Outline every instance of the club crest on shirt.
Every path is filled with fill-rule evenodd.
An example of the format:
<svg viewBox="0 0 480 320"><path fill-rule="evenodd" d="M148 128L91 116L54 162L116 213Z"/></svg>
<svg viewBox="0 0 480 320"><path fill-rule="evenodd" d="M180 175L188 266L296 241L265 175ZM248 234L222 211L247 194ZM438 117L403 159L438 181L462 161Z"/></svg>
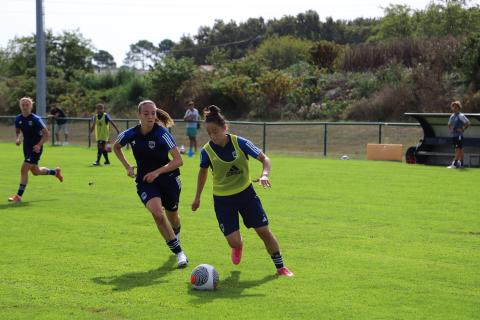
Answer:
<svg viewBox="0 0 480 320"><path fill-rule="evenodd" d="M236 152L235 149L232 153L233 158L236 158Z"/></svg>
<svg viewBox="0 0 480 320"><path fill-rule="evenodd" d="M155 147L155 141L148 141L148 146L150 149L154 149Z"/></svg>
<svg viewBox="0 0 480 320"><path fill-rule="evenodd" d="M24 121L19 121L20 126L23 122Z"/></svg>
<svg viewBox="0 0 480 320"><path fill-rule="evenodd" d="M33 125L33 122L32 121L28 121L28 125L31 126Z"/></svg>

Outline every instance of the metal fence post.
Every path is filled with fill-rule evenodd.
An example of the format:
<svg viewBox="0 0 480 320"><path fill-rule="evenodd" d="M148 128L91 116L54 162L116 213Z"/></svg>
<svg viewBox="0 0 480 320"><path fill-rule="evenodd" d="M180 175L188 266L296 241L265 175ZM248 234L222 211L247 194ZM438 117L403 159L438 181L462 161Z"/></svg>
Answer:
<svg viewBox="0 0 480 320"><path fill-rule="evenodd" d="M379 134L378 139L380 145L382 142L382 125L380 122L379 127Z"/></svg>
<svg viewBox="0 0 480 320"><path fill-rule="evenodd" d="M266 122L264 122L263 125L263 152L266 153Z"/></svg>
<svg viewBox="0 0 480 320"><path fill-rule="evenodd" d="M325 123L324 126L324 157L328 156L327 155L327 130L328 132L327 127L327 123Z"/></svg>
<svg viewBox="0 0 480 320"><path fill-rule="evenodd" d="M52 142L52 146L56 145L55 144L55 128L54 124L55 120L52 119L51 122L51 131L52 135L51 133L52 138L51 136Z"/></svg>
<svg viewBox="0 0 480 320"><path fill-rule="evenodd" d="M87 130L88 138L88 148L92 147L91 146L91 136L90 132L91 124L91 120L89 117L88 122L88 126Z"/></svg>

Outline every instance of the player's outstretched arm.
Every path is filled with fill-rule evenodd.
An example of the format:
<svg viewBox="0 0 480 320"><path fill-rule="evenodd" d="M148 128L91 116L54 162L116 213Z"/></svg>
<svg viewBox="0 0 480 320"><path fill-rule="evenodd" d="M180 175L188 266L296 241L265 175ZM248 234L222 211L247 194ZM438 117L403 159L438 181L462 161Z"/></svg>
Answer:
<svg viewBox="0 0 480 320"><path fill-rule="evenodd" d="M263 167L262 170L262 175L258 180L258 184L261 185L266 188L271 186L270 180L269 179L269 175L271 168L271 162L269 158L262 152L261 152L256 159L261 162Z"/></svg>
<svg viewBox="0 0 480 320"><path fill-rule="evenodd" d="M196 211L200 206L200 203L201 195L203 191L208 175L208 168L200 168L197 179L197 187L196 194L191 206L192 207L192 211Z"/></svg>
<svg viewBox="0 0 480 320"><path fill-rule="evenodd" d="M120 161L126 170L128 176L134 178L135 176L134 167L129 164L124 155L122 149L122 145L118 144L120 143L115 143L113 147L114 152L117 157Z"/></svg>
<svg viewBox="0 0 480 320"><path fill-rule="evenodd" d="M110 119L110 122L115 129L118 135L120 132L118 128L114 122L112 122L114 121Z"/></svg>

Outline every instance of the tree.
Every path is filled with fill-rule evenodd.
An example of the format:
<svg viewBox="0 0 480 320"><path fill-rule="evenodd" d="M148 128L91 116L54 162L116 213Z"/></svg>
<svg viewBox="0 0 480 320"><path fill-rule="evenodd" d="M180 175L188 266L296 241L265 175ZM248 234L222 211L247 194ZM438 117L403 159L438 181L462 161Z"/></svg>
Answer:
<svg viewBox="0 0 480 320"><path fill-rule="evenodd" d="M146 79L146 91L149 97L167 108L165 109L174 116L180 116L182 113L174 109L178 102L178 97L177 92L184 82L191 78L195 68L193 60L189 58L173 59L175 58L165 58L162 62L154 66L153 70L148 73Z"/></svg>
<svg viewBox="0 0 480 320"><path fill-rule="evenodd" d="M62 69L65 75L65 79L68 80L75 77L75 71L84 71L89 72L93 71L93 64L92 62L94 53L93 51L93 47L90 40L84 38L82 34L77 30L75 31L64 31L60 35L53 37L53 47L50 52L48 59L56 67Z"/></svg>
<svg viewBox="0 0 480 320"><path fill-rule="evenodd" d="M415 28L414 21L412 17L413 13L412 9L406 5L393 5L391 4L383 10L385 15L377 26L374 27L374 35L368 39L374 41L383 40L393 38L403 38L408 37L413 35Z"/></svg>
<svg viewBox="0 0 480 320"><path fill-rule="evenodd" d="M263 59L270 68L275 69L283 69L300 61L310 61L310 56L309 51L313 43L307 40L302 40L289 36L284 37L276 37L265 40L256 51L256 54Z"/></svg>
<svg viewBox="0 0 480 320"><path fill-rule="evenodd" d="M164 39L159 43L158 48L159 52L163 54L168 54L172 49L175 45L175 44L172 40L168 39Z"/></svg>
<svg viewBox="0 0 480 320"><path fill-rule="evenodd" d="M460 63L460 69L464 75L465 81L472 91L480 90L480 33L478 33L468 37L464 42L463 54Z"/></svg>
<svg viewBox="0 0 480 320"><path fill-rule="evenodd" d="M125 64L134 68L142 70L146 70L151 67L160 60L159 55L159 49L151 42L147 40L141 40L136 43L130 45L130 49L124 61Z"/></svg>
<svg viewBox="0 0 480 320"><path fill-rule="evenodd" d="M296 20L297 18L296 31L296 36L303 39L314 40L318 40L320 36L320 23L319 16L317 12L312 10L309 10L304 13L297 14Z"/></svg>
<svg viewBox="0 0 480 320"><path fill-rule="evenodd" d="M112 55L107 51L104 50L100 50L94 54L93 59L97 68L101 70L104 69L112 69L116 68L116 64Z"/></svg>

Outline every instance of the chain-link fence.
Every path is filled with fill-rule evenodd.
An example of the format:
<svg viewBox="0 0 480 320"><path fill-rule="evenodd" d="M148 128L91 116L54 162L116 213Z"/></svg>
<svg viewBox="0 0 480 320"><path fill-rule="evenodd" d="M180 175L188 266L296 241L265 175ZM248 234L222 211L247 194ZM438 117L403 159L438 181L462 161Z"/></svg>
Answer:
<svg viewBox="0 0 480 320"><path fill-rule="evenodd" d="M342 155L347 155L351 158L362 159L366 157L366 143L390 143L403 144L405 149L410 146L415 146L423 135L423 131L419 124L405 123L355 122L256 122L230 121L229 126L231 132L249 139L268 153L336 157ZM95 134L89 135L89 129L92 124L92 119L86 118L68 118L68 143L76 145L95 146ZM0 116L0 142L13 142L15 138L14 122L15 116ZM178 145L184 145L188 148L188 141L184 120L175 120L175 125L171 131ZM112 119L120 131L138 124L138 119ZM56 134L53 119L44 119L51 133L50 142L53 146L56 142ZM198 132L197 139L199 147L208 141L208 136L201 123L201 128ZM116 136L116 131L110 125L110 135L113 141ZM64 142L64 133L60 132L58 136L59 141Z"/></svg>

